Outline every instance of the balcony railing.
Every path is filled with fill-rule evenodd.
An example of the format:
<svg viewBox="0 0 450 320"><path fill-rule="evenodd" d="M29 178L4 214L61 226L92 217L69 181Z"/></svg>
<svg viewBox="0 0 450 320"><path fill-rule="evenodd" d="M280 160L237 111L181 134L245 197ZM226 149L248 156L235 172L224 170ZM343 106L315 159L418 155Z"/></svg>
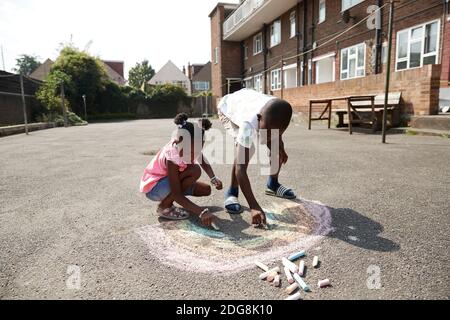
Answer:
<svg viewBox="0 0 450 320"><path fill-rule="evenodd" d="M255 11L264 5L268 0L244 0L240 5L225 21L223 25L224 38L226 38L237 26L241 24Z"/></svg>

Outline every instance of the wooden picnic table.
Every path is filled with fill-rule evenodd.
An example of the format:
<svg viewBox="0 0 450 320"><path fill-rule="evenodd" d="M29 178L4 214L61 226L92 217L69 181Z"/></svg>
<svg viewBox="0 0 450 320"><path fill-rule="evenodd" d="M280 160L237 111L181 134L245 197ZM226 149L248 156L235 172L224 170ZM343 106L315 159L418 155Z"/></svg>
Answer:
<svg viewBox="0 0 450 320"><path fill-rule="evenodd" d="M328 128L331 129L331 117L333 105L333 101L347 101L347 109L345 110L348 114L349 119L348 123L349 133L352 134L353 130L352 125L358 123L367 123L371 124L374 130L376 130L376 121L375 106L374 102L377 95L375 94L368 94L364 95L357 95L334 97L322 99L314 99L310 100L309 109L309 114L308 129L311 130L311 125L312 121L328 120ZM369 102L369 109L372 113L371 121L364 120L357 110L357 106L352 105L352 102L362 102ZM321 114L318 118L312 118L312 111L315 104L321 105L325 104L325 108L323 110ZM354 119L353 114L356 114L357 119ZM328 113L328 118L323 116Z"/></svg>

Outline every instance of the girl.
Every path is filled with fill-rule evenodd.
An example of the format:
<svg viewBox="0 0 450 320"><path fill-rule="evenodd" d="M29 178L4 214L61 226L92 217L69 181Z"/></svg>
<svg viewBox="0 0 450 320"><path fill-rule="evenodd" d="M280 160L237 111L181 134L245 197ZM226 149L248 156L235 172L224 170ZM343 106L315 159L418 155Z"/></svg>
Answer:
<svg viewBox="0 0 450 320"><path fill-rule="evenodd" d="M188 211L198 215L204 225L210 227L214 221L214 216L210 213L208 208L204 209L190 201L186 196L202 197L211 195L211 187L207 184L198 181L203 169L211 179L211 183L218 190L222 190L222 183L215 175L213 170L202 153L205 132L211 128L212 124L207 118L199 121L198 125L187 121L189 117L184 113L176 116L174 121L178 128L175 137L165 146L159 152L145 169L140 185L140 191L146 195L150 200L160 202L156 213L161 217L173 220L187 219L189 215ZM172 203L177 203L184 208L176 208Z"/></svg>

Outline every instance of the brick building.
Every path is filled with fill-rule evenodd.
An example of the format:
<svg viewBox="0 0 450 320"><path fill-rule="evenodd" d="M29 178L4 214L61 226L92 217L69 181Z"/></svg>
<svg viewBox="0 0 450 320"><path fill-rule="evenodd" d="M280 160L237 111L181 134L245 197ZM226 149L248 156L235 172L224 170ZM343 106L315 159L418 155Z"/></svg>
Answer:
<svg viewBox="0 0 450 320"><path fill-rule="evenodd" d="M389 13L389 1L385 0L244 0L237 4L218 3L210 15L211 22L212 88L214 97L219 98L228 93L246 87L283 97L291 103L298 112L306 111L309 99L336 96L370 93L378 94L384 92L385 67L387 59L387 41ZM403 0L395 2L394 29L393 35L391 91L402 91L402 113L408 115L438 114L439 90L449 86L450 74L450 18L447 0Z"/></svg>
<svg viewBox="0 0 450 320"><path fill-rule="evenodd" d="M187 75L190 80L192 88L191 90L192 94L198 94L200 93L209 92L211 88L211 62L204 64L192 64L188 63L187 71L183 66L183 72Z"/></svg>

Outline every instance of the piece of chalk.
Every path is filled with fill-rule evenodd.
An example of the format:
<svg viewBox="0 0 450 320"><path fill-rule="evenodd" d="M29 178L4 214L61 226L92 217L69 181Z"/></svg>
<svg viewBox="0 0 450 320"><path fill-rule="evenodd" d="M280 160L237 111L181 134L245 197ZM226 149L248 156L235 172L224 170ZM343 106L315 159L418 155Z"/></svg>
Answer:
<svg viewBox="0 0 450 320"><path fill-rule="evenodd" d="M302 275L303 277L305 268L305 264L304 260L301 260L299 264L299 270L298 272L301 277Z"/></svg>
<svg viewBox="0 0 450 320"><path fill-rule="evenodd" d="M303 291L307 292L311 290L310 289L309 287L297 273L294 273L293 276L295 280L298 284L303 290Z"/></svg>
<svg viewBox="0 0 450 320"><path fill-rule="evenodd" d="M299 283L295 282L294 283L290 285L285 289L286 293L290 294L296 290L298 288L299 288L298 284Z"/></svg>
<svg viewBox="0 0 450 320"><path fill-rule="evenodd" d="M281 281L280 276L277 274L274 279L273 284L275 287L279 287L281 283Z"/></svg>
<svg viewBox="0 0 450 320"><path fill-rule="evenodd" d="M268 271L269 269L270 268L266 265L258 261L253 262L260 268L265 271Z"/></svg>
<svg viewBox="0 0 450 320"><path fill-rule="evenodd" d="M287 260L294 261L300 258L305 256L306 254L305 250L303 250L292 254L287 258L289 259Z"/></svg>
<svg viewBox="0 0 450 320"><path fill-rule="evenodd" d="M326 279L318 281L318 287L321 288L328 286L330 286L330 281L329 279Z"/></svg>
<svg viewBox="0 0 450 320"><path fill-rule="evenodd" d="M259 275L259 279L261 279L262 280L267 278L271 273L275 271L275 272L279 272L280 270L279 266L269 270Z"/></svg>
<svg viewBox="0 0 450 320"><path fill-rule="evenodd" d="M313 260L313 264L312 264L315 269L317 267L319 263L319 259L318 256L314 256Z"/></svg>
<svg viewBox="0 0 450 320"><path fill-rule="evenodd" d="M284 267L284 271L288 282L290 284L294 283L294 280L290 271L287 267Z"/></svg>
<svg viewBox="0 0 450 320"><path fill-rule="evenodd" d="M220 228L213 222L212 221L211 225L216 231L220 231Z"/></svg>
<svg viewBox="0 0 450 320"><path fill-rule="evenodd" d="M298 292L293 295L291 295L287 298L284 300L300 300L301 298L300 292Z"/></svg>
<svg viewBox="0 0 450 320"><path fill-rule="evenodd" d="M286 267L293 273L294 273L298 272L298 268L294 263L287 259L283 257L282 260L282 264Z"/></svg>
<svg viewBox="0 0 450 320"><path fill-rule="evenodd" d="M270 282L274 281L275 277L279 274L278 273L274 271L270 273L267 277L267 281Z"/></svg>

